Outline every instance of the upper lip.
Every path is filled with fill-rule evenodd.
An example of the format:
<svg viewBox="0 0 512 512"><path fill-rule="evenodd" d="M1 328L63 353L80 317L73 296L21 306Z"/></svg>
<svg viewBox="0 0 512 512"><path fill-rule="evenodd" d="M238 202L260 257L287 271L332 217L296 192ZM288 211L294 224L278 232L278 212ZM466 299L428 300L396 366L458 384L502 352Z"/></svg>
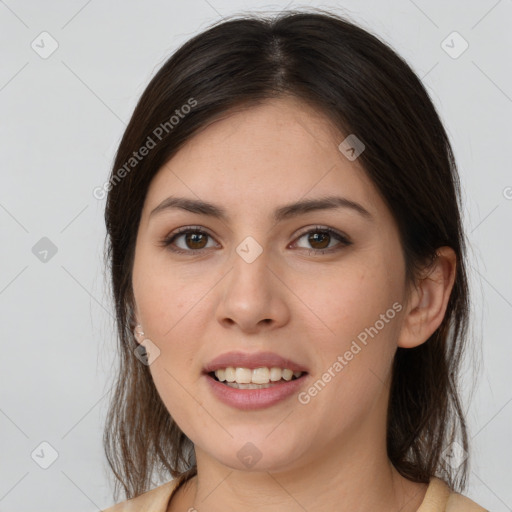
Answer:
<svg viewBox="0 0 512 512"><path fill-rule="evenodd" d="M283 369L289 369L293 371L307 372L306 368L302 365L291 360L274 353L270 352L247 353L234 351L221 354L205 365L204 369L205 373L210 373L216 370L231 367L239 367L253 369L264 367L277 367Z"/></svg>

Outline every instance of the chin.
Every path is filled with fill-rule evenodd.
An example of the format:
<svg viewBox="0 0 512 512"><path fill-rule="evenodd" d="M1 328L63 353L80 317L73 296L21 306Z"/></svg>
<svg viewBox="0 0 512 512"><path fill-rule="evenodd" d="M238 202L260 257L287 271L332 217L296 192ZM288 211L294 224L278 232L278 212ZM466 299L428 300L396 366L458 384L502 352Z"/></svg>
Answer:
<svg viewBox="0 0 512 512"><path fill-rule="evenodd" d="M206 451L220 463L234 470L252 472L278 472L290 470L297 465L298 461L304 454L304 440L294 442L294 438L288 434L284 436L279 436L275 432L269 435L265 428L265 432L258 435L244 434L240 433L227 443L220 443L210 447L212 449ZM312 445L309 443L310 450Z"/></svg>

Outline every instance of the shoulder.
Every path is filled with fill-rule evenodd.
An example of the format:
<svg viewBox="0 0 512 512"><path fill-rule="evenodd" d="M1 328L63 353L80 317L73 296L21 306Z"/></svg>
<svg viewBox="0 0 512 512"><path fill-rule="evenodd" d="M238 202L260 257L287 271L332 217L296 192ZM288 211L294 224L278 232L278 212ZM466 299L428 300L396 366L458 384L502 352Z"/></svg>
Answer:
<svg viewBox="0 0 512 512"><path fill-rule="evenodd" d="M179 479L174 479L153 489L131 499L121 502L101 511L102 512L150 512L166 512L169 500L174 490L177 486Z"/></svg>
<svg viewBox="0 0 512 512"><path fill-rule="evenodd" d="M451 490L447 484L442 480L438 478L432 478L429 484L424 500L417 512L488 512L487 510L468 498Z"/></svg>
<svg viewBox="0 0 512 512"><path fill-rule="evenodd" d="M489 512L489 511L468 498L458 493L452 492L449 497L446 506L446 512Z"/></svg>

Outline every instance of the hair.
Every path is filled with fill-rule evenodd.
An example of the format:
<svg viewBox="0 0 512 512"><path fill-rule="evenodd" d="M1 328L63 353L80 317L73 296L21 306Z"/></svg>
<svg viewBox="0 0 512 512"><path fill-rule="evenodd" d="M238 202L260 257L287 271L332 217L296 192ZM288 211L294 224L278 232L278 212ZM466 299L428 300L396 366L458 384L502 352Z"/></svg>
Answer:
<svg viewBox="0 0 512 512"><path fill-rule="evenodd" d="M119 367L106 421L103 441L108 462L116 478L115 495L120 482L128 499L149 490L154 470L175 477L197 473L193 444L171 418L155 387L148 366L140 363L133 353L138 345L133 333L135 325L132 274L136 237L148 186L159 169L201 129L237 108L244 108L287 95L314 106L344 134L355 134L366 147L357 159L391 211L399 230L408 283L434 260L437 247L450 246L457 255L456 275L443 322L426 342L412 349L397 348L394 359L387 417L387 450L389 459L400 474L413 481L427 483L432 476L442 477L455 491L465 489L469 459L453 469L443 452L455 441L467 452L468 440L458 381L459 371L467 335L470 305L466 268L466 248L460 213L462 208L458 172L448 136L423 84L405 61L375 35L334 13L311 8L308 12L285 11L269 16L246 14L216 23L183 44L161 67L142 94L119 144L111 174L105 212L107 233L105 253L115 304L119 349ZM151 142L152 146L144 157L134 161L133 153Z"/></svg>

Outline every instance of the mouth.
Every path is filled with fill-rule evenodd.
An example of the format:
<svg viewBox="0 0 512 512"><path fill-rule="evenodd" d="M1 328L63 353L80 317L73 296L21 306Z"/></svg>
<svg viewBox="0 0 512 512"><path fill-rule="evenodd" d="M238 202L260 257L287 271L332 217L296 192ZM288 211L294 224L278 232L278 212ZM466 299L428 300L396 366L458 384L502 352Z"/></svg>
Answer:
<svg viewBox="0 0 512 512"><path fill-rule="evenodd" d="M269 367L262 367L253 369L240 367L228 367L226 368L220 368L206 374L212 379L228 387L236 389L249 389L251 390L264 389L280 385L303 378L308 373L304 371L293 371L289 368Z"/></svg>
<svg viewBox="0 0 512 512"><path fill-rule="evenodd" d="M202 370L210 391L217 400L235 409L248 410L255 410L274 406L290 398L306 385L309 368L300 363L272 352L263 352L251 353L237 351L221 354L207 364Z"/></svg>

